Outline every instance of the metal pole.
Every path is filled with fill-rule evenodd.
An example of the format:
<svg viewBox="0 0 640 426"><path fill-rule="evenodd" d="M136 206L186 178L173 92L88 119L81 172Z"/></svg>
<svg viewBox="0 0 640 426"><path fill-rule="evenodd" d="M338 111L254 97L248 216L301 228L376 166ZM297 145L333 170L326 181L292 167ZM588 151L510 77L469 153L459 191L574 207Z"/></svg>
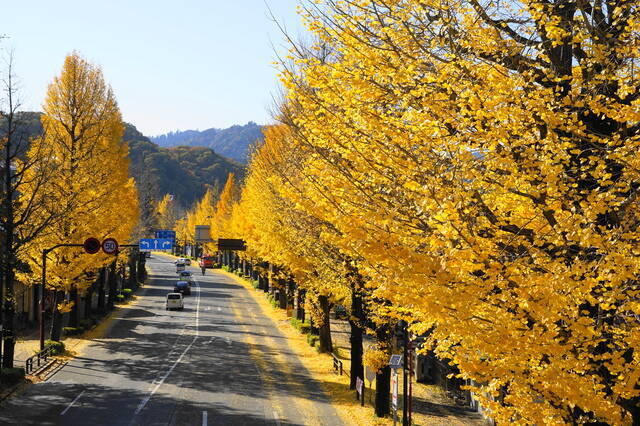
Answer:
<svg viewBox="0 0 640 426"><path fill-rule="evenodd" d="M43 263L42 272L42 280L40 288L39 313L39 328L40 346L40 350L44 350L44 294L46 282L46 268L47 252L48 252L45 248L42 253L42 265Z"/></svg>
<svg viewBox="0 0 640 426"><path fill-rule="evenodd" d="M414 372L414 362L413 355L414 353L413 348L414 350L413 344L409 341L409 355L410 359L409 366L409 384L408 417L408 421L411 426L412 423L412 380Z"/></svg>
<svg viewBox="0 0 640 426"><path fill-rule="evenodd" d="M402 422L403 426L408 426L408 399L407 388L408 390L407 381L408 371L407 367L408 361L407 357L408 351L408 343L409 335L408 337L407 326L405 322L404 327L404 332L403 357L403 415Z"/></svg>

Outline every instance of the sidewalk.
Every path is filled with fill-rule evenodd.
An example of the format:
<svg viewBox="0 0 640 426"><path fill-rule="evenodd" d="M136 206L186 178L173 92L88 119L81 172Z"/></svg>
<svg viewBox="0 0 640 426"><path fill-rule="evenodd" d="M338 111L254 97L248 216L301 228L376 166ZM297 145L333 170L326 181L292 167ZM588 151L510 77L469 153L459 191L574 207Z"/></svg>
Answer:
<svg viewBox="0 0 640 426"><path fill-rule="evenodd" d="M116 316L121 314L122 310L133 306L137 303L135 295L134 298L129 300L123 304L119 304L111 311L104 316L101 321L90 329L79 335L75 336L67 336L62 338L67 353L66 356L72 357L78 355L82 348L93 340L101 337L107 332ZM14 363L15 367L24 367L26 359L37 353L40 349L39 328L28 330L17 338L14 351ZM50 322L45 320L45 340L49 339L50 331Z"/></svg>
<svg viewBox="0 0 640 426"><path fill-rule="evenodd" d="M417 425L445 425L449 426L466 425L480 426L488 424L481 414L474 411L469 408L456 405L438 386L419 383L413 381L413 423ZM350 353L350 327L348 321L331 317L331 333L334 346L334 352L339 349L340 356L346 358L343 362L347 367ZM365 351L369 345L374 343L373 337L365 334L363 344ZM399 399L402 398L402 388L400 385L399 394ZM402 384L402 371L398 379ZM371 386L375 388L375 381Z"/></svg>

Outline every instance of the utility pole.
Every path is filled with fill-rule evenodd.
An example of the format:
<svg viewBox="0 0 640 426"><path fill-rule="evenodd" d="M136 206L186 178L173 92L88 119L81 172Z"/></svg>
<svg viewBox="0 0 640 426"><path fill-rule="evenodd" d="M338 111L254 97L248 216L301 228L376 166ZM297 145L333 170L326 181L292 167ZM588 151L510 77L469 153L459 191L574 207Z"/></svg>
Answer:
<svg viewBox="0 0 640 426"><path fill-rule="evenodd" d="M93 238L89 238L83 244L73 243L63 243L57 244L49 248L42 250L42 275L40 288L39 311L39 328L40 350L44 350L44 293L46 286L46 273L47 255L54 250L60 247L83 247L88 254L94 254L98 252L101 247L100 243L101 242ZM126 244L118 246L121 247L139 248L139 244Z"/></svg>
<svg viewBox="0 0 640 426"><path fill-rule="evenodd" d="M406 321L402 321L402 332L404 337L403 342L403 423L402 421L403 426L409 426L408 411L408 376L409 372L408 345L409 336L408 335L407 325Z"/></svg>

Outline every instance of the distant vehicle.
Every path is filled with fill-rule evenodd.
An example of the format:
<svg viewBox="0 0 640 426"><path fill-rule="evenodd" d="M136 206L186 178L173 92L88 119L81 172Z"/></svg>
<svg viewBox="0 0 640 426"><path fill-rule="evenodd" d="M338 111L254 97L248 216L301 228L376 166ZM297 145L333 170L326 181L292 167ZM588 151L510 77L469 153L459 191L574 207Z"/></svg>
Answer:
<svg viewBox="0 0 640 426"><path fill-rule="evenodd" d="M176 265L179 264L186 264L186 260L188 259L184 258L179 258L174 261L174 262Z"/></svg>
<svg viewBox="0 0 640 426"><path fill-rule="evenodd" d="M193 276L191 272L187 271L181 271L179 274L180 279L186 281L191 285L193 281Z"/></svg>
<svg viewBox="0 0 640 426"><path fill-rule="evenodd" d="M199 265L202 269L202 267L209 268L214 268L217 260L217 258L211 255L204 255L200 260Z"/></svg>
<svg viewBox="0 0 640 426"><path fill-rule="evenodd" d="M191 259L187 258L184 258L184 263L188 266L192 265L191 264Z"/></svg>
<svg viewBox="0 0 640 426"><path fill-rule="evenodd" d="M190 295L191 293L191 289L189 283L186 281L178 281L175 286L174 291L176 293L180 293L184 295Z"/></svg>
<svg viewBox="0 0 640 426"><path fill-rule="evenodd" d="M183 297L181 293L171 293L167 294L166 299L166 310L172 310L174 309L183 310L184 306Z"/></svg>
<svg viewBox="0 0 640 426"><path fill-rule="evenodd" d="M176 266L176 273L180 274L181 272L185 270L185 264L183 263L177 263Z"/></svg>

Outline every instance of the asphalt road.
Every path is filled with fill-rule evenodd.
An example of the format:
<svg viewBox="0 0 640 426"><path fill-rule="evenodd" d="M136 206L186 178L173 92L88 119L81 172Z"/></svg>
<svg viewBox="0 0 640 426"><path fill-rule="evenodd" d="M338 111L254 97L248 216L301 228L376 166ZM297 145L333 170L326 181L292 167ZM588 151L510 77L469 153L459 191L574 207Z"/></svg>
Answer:
<svg viewBox="0 0 640 426"><path fill-rule="evenodd" d="M155 254L148 262L150 277L136 304L121 310L104 338L94 340L74 359L47 381L33 385L24 393L5 402L0 408L0 424L39 425L333 425L342 423L317 383L313 381L272 321L264 315L245 289L226 276L208 269L204 277L198 268L190 266L196 280L192 287L192 296L186 296L184 311L165 311L165 294L172 290L176 277L173 258Z"/></svg>

